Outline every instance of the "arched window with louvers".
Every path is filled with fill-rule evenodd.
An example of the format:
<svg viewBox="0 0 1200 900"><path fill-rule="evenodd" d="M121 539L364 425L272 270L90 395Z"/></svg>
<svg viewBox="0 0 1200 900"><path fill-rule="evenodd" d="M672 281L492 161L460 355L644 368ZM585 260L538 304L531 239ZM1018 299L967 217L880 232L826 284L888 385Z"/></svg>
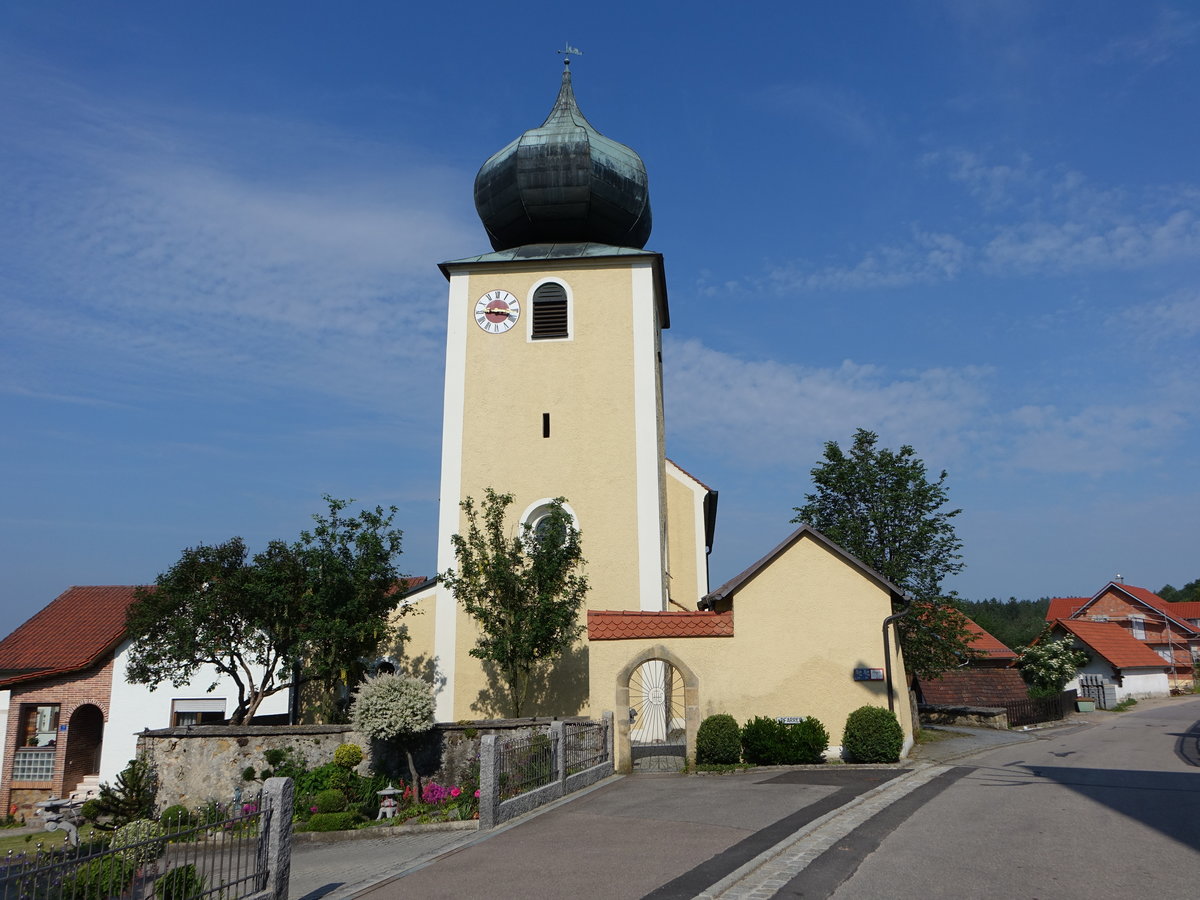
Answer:
<svg viewBox="0 0 1200 900"><path fill-rule="evenodd" d="M546 282L538 287L534 292L532 300L532 309L531 340L559 339L570 338L570 315L568 295L565 286L558 282Z"/></svg>

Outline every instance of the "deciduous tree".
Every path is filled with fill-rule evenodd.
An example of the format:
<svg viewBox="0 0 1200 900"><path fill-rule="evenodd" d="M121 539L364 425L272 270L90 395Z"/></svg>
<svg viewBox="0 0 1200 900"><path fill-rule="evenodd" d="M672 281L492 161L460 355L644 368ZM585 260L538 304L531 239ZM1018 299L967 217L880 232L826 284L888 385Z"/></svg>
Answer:
<svg viewBox="0 0 1200 900"><path fill-rule="evenodd" d="M350 502L325 496L330 514L313 516L315 527L301 532L297 542L274 541L251 559L242 538L185 549L179 560L150 587L140 588L127 614L127 632L132 641L127 672L130 681L154 686L166 682L182 687L206 664L235 683L239 698L230 724L248 722L264 698L306 681L339 677L361 658L371 656L394 635L389 619L394 610L401 532L392 526L396 508L365 510L350 518L342 514Z"/></svg>
<svg viewBox="0 0 1200 900"><path fill-rule="evenodd" d="M467 534L451 536L458 567L443 574L442 579L480 628L480 636L470 655L496 664L506 685L512 716L519 716L527 695L530 678L538 667L564 654L584 630L578 616L588 589L581 547L581 535L560 497L554 500L537 523L523 523L516 529L507 521L507 511L513 500L512 494L497 494L490 486L479 509L470 496L460 503L467 520Z"/></svg>
<svg viewBox="0 0 1200 900"><path fill-rule="evenodd" d="M931 482L924 463L907 444L897 452L878 447L878 435L862 428L857 430L849 454L835 441L826 442L823 461L811 470L815 491L806 495L806 505L796 508L793 523L808 523L879 572L913 598L912 611L897 623L907 669L918 676L928 677L957 666L972 656L965 624L950 604L953 595L942 594L942 579L961 570L961 546L952 521L962 510L947 508L946 471Z"/></svg>

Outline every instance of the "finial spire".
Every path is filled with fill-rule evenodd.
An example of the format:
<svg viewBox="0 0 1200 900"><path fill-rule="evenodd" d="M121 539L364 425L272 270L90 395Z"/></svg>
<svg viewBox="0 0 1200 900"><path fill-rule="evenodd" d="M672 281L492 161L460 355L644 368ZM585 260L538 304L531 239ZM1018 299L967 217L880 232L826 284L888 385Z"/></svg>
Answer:
<svg viewBox="0 0 1200 900"><path fill-rule="evenodd" d="M582 55L583 51L571 46L569 42L565 42L564 49L555 52L562 55L565 68L569 69L571 55Z"/></svg>

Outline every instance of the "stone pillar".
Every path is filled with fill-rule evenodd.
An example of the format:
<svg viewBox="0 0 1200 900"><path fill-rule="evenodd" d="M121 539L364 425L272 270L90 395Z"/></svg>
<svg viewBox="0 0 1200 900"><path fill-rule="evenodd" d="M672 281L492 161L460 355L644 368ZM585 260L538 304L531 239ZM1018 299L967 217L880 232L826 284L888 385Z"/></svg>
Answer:
<svg viewBox="0 0 1200 900"><path fill-rule="evenodd" d="M566 774L566 758L564 738L564 724L560 719L550 723L550 736L553 768L555 781L560 785L565 784Z"/></svg>
<svg viewBox="0 0 1200 900"><path fill-rule="evenodd" d="M479 821L481 829L490 829L496 826L500 790L497 739L495 735L483 735L480 744L480 790Z"/></svg>
<svg viewBox="0 0 1200 900"><path fill-rule="evenodd" d="M263 810L270 810L266 848L267 879L263 896L269 900L287 900L289 887L294 795L294 784L291 778L273 777L265 781L262 794Z"/></svg>

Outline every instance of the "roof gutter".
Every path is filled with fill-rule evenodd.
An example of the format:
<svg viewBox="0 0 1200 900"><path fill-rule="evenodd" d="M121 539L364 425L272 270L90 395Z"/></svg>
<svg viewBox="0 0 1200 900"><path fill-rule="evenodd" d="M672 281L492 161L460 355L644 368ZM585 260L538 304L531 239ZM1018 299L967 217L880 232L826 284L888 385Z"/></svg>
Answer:
<svg viewBox="0 0 1200 900"><path fill-rule="evenodd" d="M904 595L893 593L892 600L901 602L904 606L900 611L885 618L882 624L882 632L885 656L885 674L888 697L888 708L890 712L895 712L892 665L889 636L889 626L910 612L912 599ZM897 634L897 644L899 644L899 638Z"/></svg>

